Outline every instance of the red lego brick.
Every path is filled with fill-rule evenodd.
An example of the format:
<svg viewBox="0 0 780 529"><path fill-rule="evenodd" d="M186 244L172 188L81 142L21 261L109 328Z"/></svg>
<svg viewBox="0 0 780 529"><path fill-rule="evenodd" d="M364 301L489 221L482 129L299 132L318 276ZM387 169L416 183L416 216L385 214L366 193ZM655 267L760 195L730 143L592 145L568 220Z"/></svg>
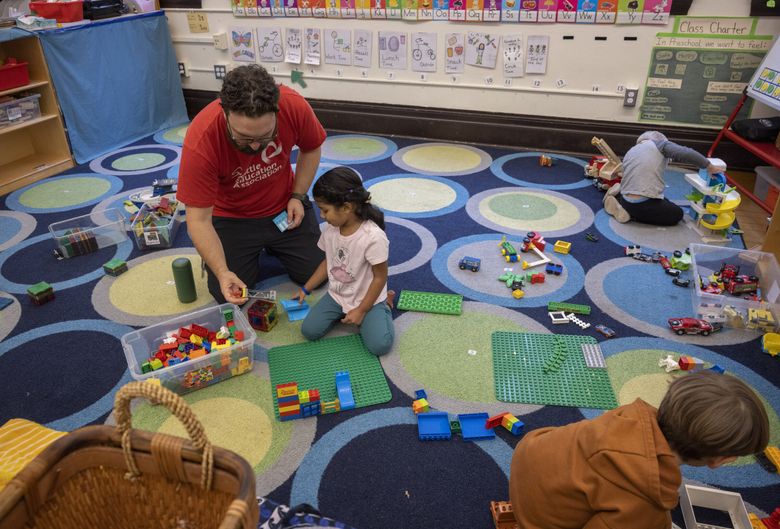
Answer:
<svg viewBox="0 0 780 529"><path fill-rule="evenodd" d="M192 334L195 334L203 338L207 337L210 334L215 334L213 333L209 333L208 329L205 328L195 324L191 324L191 330Z"/></svg>
<svg viewBox="0 0 780 529"><path fill-rule="evenodd" d="M503 418L508 412L505 412L498 415L491 417L486 421L485 426L486 429L491 429L501 425Z"/></svg>
<svg viewBox="0 0 780 529"><path fill-rule="evenodd" d="M244 340L244 332L242 331L236 331L234 334L234 338L238 341L240 341Z"/></svg>

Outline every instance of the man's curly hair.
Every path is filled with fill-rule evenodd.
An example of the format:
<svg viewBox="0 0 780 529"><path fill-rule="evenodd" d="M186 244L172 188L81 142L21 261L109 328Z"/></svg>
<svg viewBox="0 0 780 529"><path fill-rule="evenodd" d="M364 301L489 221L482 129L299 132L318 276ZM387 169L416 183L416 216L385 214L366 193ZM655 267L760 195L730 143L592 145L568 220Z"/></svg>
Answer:
<svg viewBox="0 0 780 529"><path fill-rule="evenodd" d="M239 113L252 118L259 117L267 113L279 111L278 103L280 95L279 89L273 77L261 66L254 64L241 66L229 72L225 77L220 93L221 105L226 113Z"/></svg>

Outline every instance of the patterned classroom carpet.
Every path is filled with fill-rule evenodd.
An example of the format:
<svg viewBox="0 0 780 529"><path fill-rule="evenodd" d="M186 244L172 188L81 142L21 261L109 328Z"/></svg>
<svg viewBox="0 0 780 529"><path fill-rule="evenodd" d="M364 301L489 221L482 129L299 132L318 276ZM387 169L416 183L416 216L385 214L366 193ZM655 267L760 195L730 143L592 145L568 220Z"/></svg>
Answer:
<svg viewBox="0 0 780 529"><path fill-rule="evenodd" d="M332 517L359 528L492 528L488 502L506 499L509 462L517 439L501 428L495 440L420 443L411 404L416 390L424 387L432 407L451 414L510 411L526 423L526 430L598 416L600 410L537 404L509 404L496 401L490 335L495 331L569 334L596 338L602 346L617 401L622 404L639 397L657 405L671 376L658 367L660 357L684 354L718 365L752 385L764 397L772 423L772 444L780 445L780 362L761 352L758 333L728 329L708 337L674 335L665 324L668 317L692 315L692 290L675 286L659 265L625 258L622 246L639 243L646 252L682 249L701 238L685 225L663 228L615 223L601 208L602 193L583 177L584 160L556 154L552 168L538 165L539 153L364 135L332 134L324 146L320 173L339 164L358 169L374 200L385 211L391 248L389 285L393 289L463 294L463 311L460 316L394 311L397 337L393 350L380 360L393 396L388 403L304 420L279 423L274 417L268 362L269 348L302 342L298 322L281 321L270 333L258 333L252 371L186 396L213 442L242 454L257 471L257 494L288 505L308 503ZM46 179L5 196L0 214L0 296L14 301L0 313L0 422L19 416L62 430L109 421L114 392L131 379L119 339L129 331L215 304L196 272L197 301L184 305L177 301L170 264L179 255L200 263L183 226L171 249L140 252L131 238L85 256L57 261L49 224L86 214L100 223L109 208L119 208L126 219L131 214L124 203L130 195L147 191L153 179L177 176L185 126L164 131L53 178ZM529 286L518 301L498 278L508 268L496 247L504 233L516 246L528 230L540 231L551 244L560 239L573 243L570 255L548 252L554 263L563 264L563 274ZM741 492L750 510L763 516L780 504L780 477L764 470L750 457L720 470L684 467L685 480ZM607 340L592 328L551 324L546 308L549 301L589 304L593 312L583 320L613 328L617 337ZM134 423L137 427L183 435L185 430L161 408L138 404ZM283 298L296 290L273 257L264 257L264 278L258 288L275 288ZM35 307L25 293L30 285L44 280L54 286L56 300ZM680 171L669 171L667 196L683 204L689 190ZM104 275L101 265L113 258L126 260L130 270L117 278ZM480 272L459 270L458 259L466 255L483 259ZM597 243L586 239L586 232L599 236ZM339 326L332 336L352 332Z"/></svg>

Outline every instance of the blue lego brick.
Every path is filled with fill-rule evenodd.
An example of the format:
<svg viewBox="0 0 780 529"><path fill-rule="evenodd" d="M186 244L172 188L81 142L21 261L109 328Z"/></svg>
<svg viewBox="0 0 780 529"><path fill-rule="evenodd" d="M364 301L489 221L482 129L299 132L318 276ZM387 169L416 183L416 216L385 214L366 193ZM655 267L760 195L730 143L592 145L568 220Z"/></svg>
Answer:
<svg viewBox="0 0 780 529"><path fill-rule="evenodd" d="M297 321L303 319L308 315L310 308L307 302L300 303L295 299L284 299L279 302L287 313L290 321Z"/></svg>
<svg viewBox="0 0 780 529"><path fill-rule="evenodd" d="M300 414L295 414L297 415L284 416L279 418L279 420L283 422L302 418L302 415Z"/></svg>
<svg viewBox="0 0 780 529"><path fill-rule="evenodd" d="M711 367L708 369L715 372L719 374L723 374L725 373L725 369L722 367L716 364Z"/></svg>
<svg viewBox="0 0 780 529"><path fill-rule="evenodd" d="M523 422L518 420L517 422L513 423L510 433L514 435L519 435L524 426Z"/></svg>
<svg viewBox="0 0 780 529"><path fill-rule="evenodd" d="M299 398L297 394L286 397L281 397L277 398L277 401L280 407L286 403L299 403Z"/></svg>
<svg viewBox="0 0 780 529"><path fill-rule="evenodd" d="M449 417L446 412L429 412L417 414L418 424L418 436L421 441L440 440L451 440L451 434Z"/></svg>
<svg viewBox="0 0 780 529"><path fill-rule="evenodd" d="M427 395L424 389L420 389L415 391L415 400L423 399L427 399Z"/></svg>
<svg viewBox="0 0 780 529"><path fill-rule="evenodd" d="M302 412L304 417L307 417L321 414L321 407L319 401L313 403L309 403L302 406Z"/></svg>
<svg viewBox="0 0 780 529"><path fill-rule="evenodd" d="M339 400L339 405L341 410L346 410L355 408L355 403L351 387L351 384L349 372L346 371L336 372L335 378L336 382L337 393Z"/></svg>
<svg viewBox="0 0 780 529"><path fill-rule="evenodd" d="M489 430L485 428L485 424L489 417L488 413L461 414L457 415L461 425L461 434L464 441L469 440L474 440L491 439L495 437L495 432L491 429Z"/></svg>

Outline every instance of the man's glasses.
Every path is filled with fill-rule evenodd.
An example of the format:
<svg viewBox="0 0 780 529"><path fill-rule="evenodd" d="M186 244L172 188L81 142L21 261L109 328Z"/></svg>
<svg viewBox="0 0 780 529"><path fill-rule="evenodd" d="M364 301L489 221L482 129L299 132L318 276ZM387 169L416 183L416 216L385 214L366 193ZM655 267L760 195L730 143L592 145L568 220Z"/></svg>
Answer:
<svg viewBox="0 0 780 529"><path fill-rule="evenodd" d="M228 116L226 114L226 123L229 136L235 144L241 147L245 147L255 143L259 143L262 150L277 138L277 130L278 120L275 115L274 127L270 135L259 138L255 138L237 137L234 133L229 122Z"/></svg>

